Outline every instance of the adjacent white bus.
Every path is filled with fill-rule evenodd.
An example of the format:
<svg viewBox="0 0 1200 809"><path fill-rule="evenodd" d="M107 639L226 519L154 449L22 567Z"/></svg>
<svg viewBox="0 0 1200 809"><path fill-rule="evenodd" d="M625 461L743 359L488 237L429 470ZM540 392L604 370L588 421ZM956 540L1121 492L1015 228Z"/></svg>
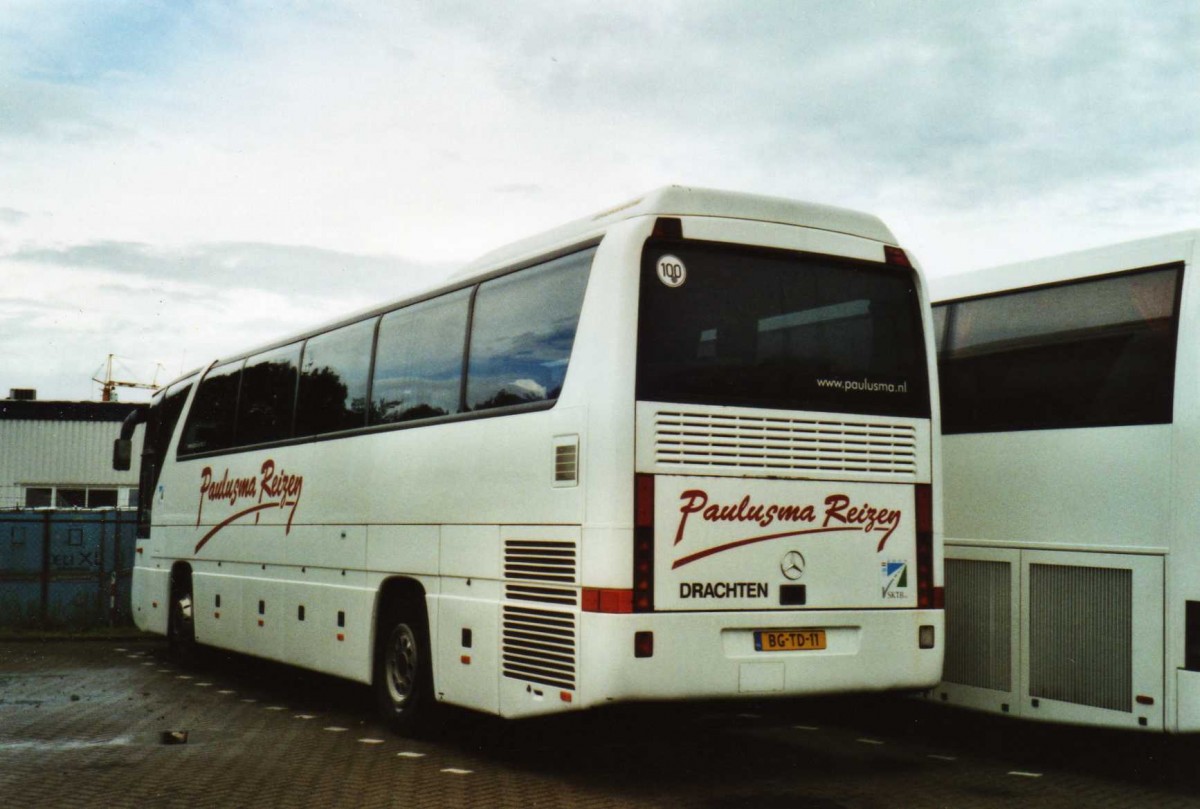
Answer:
<svg viewBox="0 0 1200 809"><path fill-rule="evenodd" d="M933 337L921 278L887 228L873 216L785 200L683 188L667 189L486 256L435 290L260 348L219 360L158 394L149 417L133 595L137 626L167 635L184 658L197 643L261 656L375 685L384 714L406 730L439 701L512 717L629 701L930 688L941 675L941 596Z"/></svg>
<svg viewBox="0 0 1200 809"><path fill-rule="evenodd" d="M1035 719L1179 732L1200 730L1200 497L1200 292L1193 277L1199 230L938 279L934 283L944 440L947 638L945 679L933 694L955 704Z"/></svg>

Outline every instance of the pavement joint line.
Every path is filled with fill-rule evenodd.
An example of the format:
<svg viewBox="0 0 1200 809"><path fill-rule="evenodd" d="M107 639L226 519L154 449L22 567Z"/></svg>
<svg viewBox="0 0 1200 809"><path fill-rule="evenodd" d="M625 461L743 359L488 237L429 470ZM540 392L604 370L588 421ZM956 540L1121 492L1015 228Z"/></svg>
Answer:
<svg viewBox="0 0 1200 809"><path fill-rule="evenodd" d="M1006 774L1011 776L1029 778L1041 778L1043 774L1025 771L1011 771Z"/></svg>
<svg viewBox="0 0 1200 809"><path fill-rule="evenodd" d="M283 711L287 710L286 706L266 706L264 710L273 711Z"/></svg>
<svg viewBox="0 0 1200 809"><path fill-rule="evenodd" d="M863 737L856 739L856 741L863 744L874 745L884 745L885 741Z"/></svg>
<svg viewBox="0 0 1200 809"><path fill-rule="evenodd" d="M211 687L213 683L207 682L198 682L193 684L197 687Z"/></svg>
<svg viewBox="0 0 1200 809"><path fill-rule="evenodd" d="M298 714L293 717L294 719L303 720L311 720L317 717L314 715L302 714Z"/></svg>
<svg viewBox="0 0 1200 809"><path fill-rule="evenodd" d="M445 768L439 771L446 774L459 775L468 775L473 773L473 771L465 769L457 768Z"/></svg>
<svg viewBox="0 0 1200 809"><path fill-rule="evenodd" d="M424 753L412 751L403 751L398 753L397 752L397 757L413 759L417 759L425 757L427 755Z"/></svg>
<svg viewBox="0 0 1200 809"><path fill-rule="evenodd" d="M740 719L762 719L761 715L752 713L740 713L735 716Z"/></svg>
<svg viewBox="0 0 1200 809"><path fill-rule="evenodd" d="M344 732L349 729L345 727L333 726L329 726L324 728L325 731L332 732Z"/></svg>
<svg viewBox="0 0 1200 809"><path fill-rule="evenodd" d="M374 745L382 744L386 741L384 739L372 738L360 738L356 741L363 744Z"/></svg>
<svg viewBox="0 0 1200 809"><path fill-rule="evenodd" d="M957 761L957 757L953 756L937 754L928 754L927 757L928 758L941 761L946 761L948 762Z"/></svg>
<svg viewBox="0 0 1200 809"><path fill-rule="evenodd" d="M234 690L228 689L221 689L217 693L225 695L232 695L238 693Z"/></svg>
<svg viewBox="0 0 1200 809"><path fill-rule="evenodd" d="M177 675L177 679L188 680L194 679L195 678L191 675Z"/></svg>
<svg viewBox="0 0 1200 809"><path fill-rule="evenodd" d="M256 703L258 699L250 698L243 698L241 701L244 703Z"/></svg>
<svg viewBox="0 0 1200 809"><path fill-rule="evenodd" d="M163 669L161 668L156 670L156 673L171 673L172 671L173 670L167 669Z"/></svg>
<svg viewBox="0 0 1200 809"><path fill-rule="evenodd" d="M803 725L792 725L793 729L807 731L818 731L821 729L817 726Z"/></svg>

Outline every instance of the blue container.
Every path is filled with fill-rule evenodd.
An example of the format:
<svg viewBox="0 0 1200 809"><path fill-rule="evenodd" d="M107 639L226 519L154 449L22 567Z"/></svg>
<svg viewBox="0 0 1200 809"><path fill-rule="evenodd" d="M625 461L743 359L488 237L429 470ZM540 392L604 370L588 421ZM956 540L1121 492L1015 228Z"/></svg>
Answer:
<svg viewBox="0 0 1200 809"><path fill-rule="evenodd" d="M84 628L130 624L130 582L134 555L136 518L134 512L121 510L75 511L36 510L0 513L0 627Z"/></svg>

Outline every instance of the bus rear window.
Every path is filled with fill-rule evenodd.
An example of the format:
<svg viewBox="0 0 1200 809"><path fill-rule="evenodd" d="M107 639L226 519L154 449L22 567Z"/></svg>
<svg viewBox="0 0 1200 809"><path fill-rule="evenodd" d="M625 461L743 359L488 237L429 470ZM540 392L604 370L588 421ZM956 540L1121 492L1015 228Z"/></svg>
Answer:
<svg viewBox="0 0 1200 809"><path fill-rule="evenodd" d="M909 269L831 257L691 242L648 242L643 258L639 320L637 395L638 400L915 417L929 417L930 410L924 342L915 277ZM659 264L665 257L672 271L660 274Z"/></svg>

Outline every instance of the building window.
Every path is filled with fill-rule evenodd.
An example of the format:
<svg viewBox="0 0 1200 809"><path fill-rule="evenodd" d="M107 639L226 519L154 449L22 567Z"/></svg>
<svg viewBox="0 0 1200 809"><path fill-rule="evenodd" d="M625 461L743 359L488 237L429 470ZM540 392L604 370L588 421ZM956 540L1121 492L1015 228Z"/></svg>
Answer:
<svg viewBox="0 0 1200 809"><path fill-rule="evenodd" d="M87 505L87 489L77 489L59 488L56 490L55 505L58 508L85 508Z"/></svg>
<svg viewBox="0 0 1200 809"><path fill-rule="evenodd" d="M31 488L25 488L25 507L32 508L50 507L52 503L52 488Z"/></svg>
<svg viewBox="0 0 1200 809"><path fill-rule="evenodd" d="M118 504L118 493L116 489L89 489L87 492L87 508L116 508Z"/></svg>

